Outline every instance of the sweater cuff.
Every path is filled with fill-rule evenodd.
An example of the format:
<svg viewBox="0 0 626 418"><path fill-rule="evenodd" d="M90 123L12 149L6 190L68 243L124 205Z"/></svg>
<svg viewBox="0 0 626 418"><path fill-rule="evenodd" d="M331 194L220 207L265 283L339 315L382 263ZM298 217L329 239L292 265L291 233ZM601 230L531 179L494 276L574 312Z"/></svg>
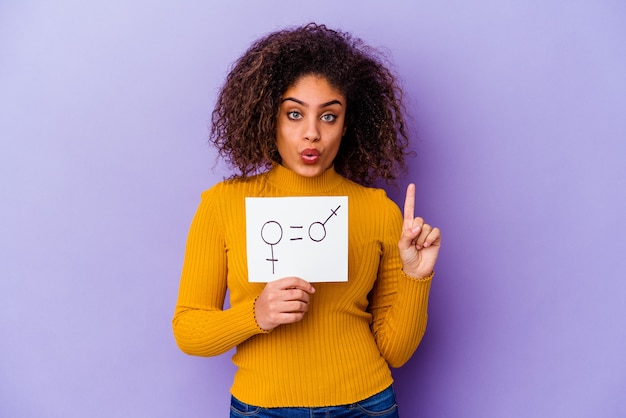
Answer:
<svg viewBox="0 0 626 418"><path fill-rule="evenodd" d="M402 272L402 273L404 277L410 279L410 280L421 281L425 281L432 280L432 277L433 279L435 273L433 271L427 276L421 278L417 278L412 276L407 275L404 271L403 269Z"/></svg>
<svg viewBox="0 0 626 418"><path fill-rule="evenodd" d="M258 295L256 299L255 297L252 307L252 310L255 323L257 328L260 333L262 333L266 334L271 332L271 330L266 330L260 327L257 320L256 313L256 302L258 298Z"/></svg>

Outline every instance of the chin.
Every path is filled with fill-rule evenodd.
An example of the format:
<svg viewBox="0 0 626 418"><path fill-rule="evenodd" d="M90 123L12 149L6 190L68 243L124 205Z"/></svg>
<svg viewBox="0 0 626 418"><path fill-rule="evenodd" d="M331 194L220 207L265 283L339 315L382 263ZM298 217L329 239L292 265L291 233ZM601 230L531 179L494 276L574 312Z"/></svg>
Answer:
<svg viewBox="0 0 626 418"><path fill-rule="evenodd" d="M315 177L320 175L324 173L329 167L324 168L320 165L307 165L296 167L293 171L300 175L304 177Z"/></svg>
<svg viewBox="0 0 626 418"><path fill-rule="evenodd" d="M307 169L301 169L291 170L293 171L297 174L303 177L315 177L323 173L323 170L305 168Z"/></svg>

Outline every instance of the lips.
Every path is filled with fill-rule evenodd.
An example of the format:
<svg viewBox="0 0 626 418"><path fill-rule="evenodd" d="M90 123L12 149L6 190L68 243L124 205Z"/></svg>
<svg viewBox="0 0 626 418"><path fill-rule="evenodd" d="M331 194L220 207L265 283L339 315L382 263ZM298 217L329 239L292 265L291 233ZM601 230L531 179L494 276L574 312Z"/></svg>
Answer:
<svg viewBox="0 0 626 418"><path fill-rule="evenodd" d="M300 152L301 160L306 164L314 164L319 160L320 152L316 149L304 149L304 150Z"/></svg>

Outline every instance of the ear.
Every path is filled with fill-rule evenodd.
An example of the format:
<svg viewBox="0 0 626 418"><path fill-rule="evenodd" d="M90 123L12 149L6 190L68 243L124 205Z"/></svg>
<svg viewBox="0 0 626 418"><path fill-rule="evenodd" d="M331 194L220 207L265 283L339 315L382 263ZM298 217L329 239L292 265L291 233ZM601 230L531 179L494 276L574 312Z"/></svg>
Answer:
<svg viewBox="0 0 626 418"><path fill-rule="evenodd" d="M342 137L345 136L347 130L347 126L344 125L342 135Z"/></svg>

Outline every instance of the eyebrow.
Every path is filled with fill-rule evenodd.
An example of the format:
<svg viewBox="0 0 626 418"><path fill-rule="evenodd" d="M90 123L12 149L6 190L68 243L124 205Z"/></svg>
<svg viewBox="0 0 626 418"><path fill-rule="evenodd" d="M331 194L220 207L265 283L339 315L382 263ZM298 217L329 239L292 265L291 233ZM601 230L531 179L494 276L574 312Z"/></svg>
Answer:
<svg viewBox="0 0 626 418"><path fill-rule="evenodd" d="M308 107L308 104L300 100L293 97L286 97L281 100L281 104L282 103L286 101L292 101L297 103L303 106ZM340 104L338 105L343 106L342 102L339 100L331 100L331 101L324 103L319 106L321 108L327 107L336 104Z"/></svg>

